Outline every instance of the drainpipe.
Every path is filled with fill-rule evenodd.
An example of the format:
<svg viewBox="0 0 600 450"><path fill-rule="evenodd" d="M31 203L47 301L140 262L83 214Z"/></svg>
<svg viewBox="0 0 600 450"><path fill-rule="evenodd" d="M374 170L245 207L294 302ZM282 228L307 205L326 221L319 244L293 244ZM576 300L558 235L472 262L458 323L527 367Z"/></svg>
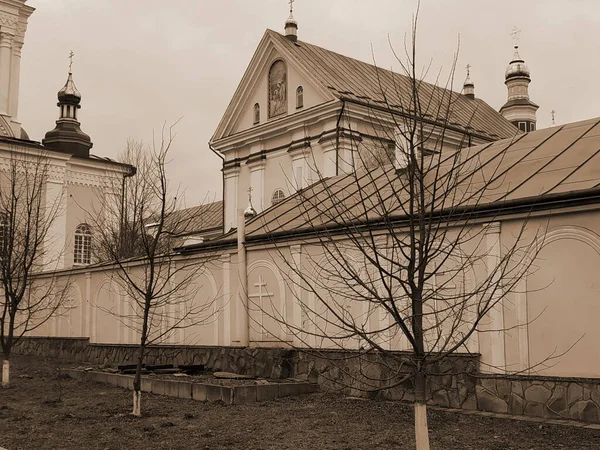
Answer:
<svg viewBox="0 0 600 450"><path fill-rule="evenodd" d="M225 201L224 203L225 198L224 195L225 183L223 169L222 172L222 195L223 203L222 214L223 232L227 231L224 229L225 223ZM210 139L208 142L209 149L222 160L222 166L224 165L225 159L224 155L213 148Z"/></svg>
<svg viewBox="0 0 600 450"><path fill-rule="evenodd" d="M341 99L342 103L342 107L339 114L336 125L336 176L339 175L339 153L340 131L340 124L344 111L346 103L345 99L342 97Z"/></svg>

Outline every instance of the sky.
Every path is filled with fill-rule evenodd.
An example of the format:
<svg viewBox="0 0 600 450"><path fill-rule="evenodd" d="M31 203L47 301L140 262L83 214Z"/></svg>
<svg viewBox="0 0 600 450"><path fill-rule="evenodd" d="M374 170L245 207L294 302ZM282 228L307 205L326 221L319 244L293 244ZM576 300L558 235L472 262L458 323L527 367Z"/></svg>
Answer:
<svg viewBox="0 0 600 450"><path fill-rule="evenodd" d="M32 140L41 140L57 120L56 94L67 79L69 51L74 51L73 73L76 86L82 94L81 129L92 137L94 154L116 159L129 138L151 143L164 126L179 120L169 168L171 182L184 188L187 207L220 198L222 190L221 160L210 151L208 144L266 28L282 32L290 8L285 0L31 0L26 3L36 9L29 22L22 58L19 118ZM555 110L557 124L600 116L600 38L600 1L596 0L422 0L418 24L417 63L421 68L432 64L428 75L447 74L457 49L459 53L455 89L461 90L466 64L470 64L476 95L498 110L507 99L503 73L513 54L511 32L514 26L520 29L520 54L531 70L530 98L538 104L538 129L551 125L551 110ZM417 0L295 0L294 7L299 39L386 68L399 68L391 48L402 51Z"/></svg>

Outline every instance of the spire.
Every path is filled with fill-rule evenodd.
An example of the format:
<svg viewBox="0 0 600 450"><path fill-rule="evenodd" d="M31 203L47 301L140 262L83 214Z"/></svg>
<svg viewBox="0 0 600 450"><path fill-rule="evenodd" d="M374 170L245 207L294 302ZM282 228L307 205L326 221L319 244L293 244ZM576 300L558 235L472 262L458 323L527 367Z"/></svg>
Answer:
<svg viewBox="0 0 600 450"><path fill-rule="evenodd" d="M285 34L286 38L287 38L293 42L297 42L297 32L298 26L296 21L293 16L293 4L295 0L289 0L290 10L290 14L285 24Z"/></svg>
<svg viewBox="0 0 600 450"><path fill-rule="evenodd" d="M466 78L463 87L463 93L466 97L470 99L474 99L475 98L474 89L474 84L470 78L470 69L471 65L467 64L466 68L467 72Z"/></svg>
<svg viewBox="0 0 600 450"><path fill-rule="evenodd" d="M505 72L505 85L507 86L508 94L507 102L501 107L500 112L503 116L522 131L528 132L536 129L536 111L540 107L530 100L528 89L529 84L531 81L530 71L524 60L520 57L518 40L521 32L518 28L514 27L510 34L513 38L514 43L513 45L514 51L513 56Z"/></svg>
<svg viewBox="0 0 600 450"><path fill-rule="evenodd" d="M75 85L73 80L72 67L74 53L71 51L69 58L69 70L67 80L65 84L58 92L58 106L60 110L59 118L56 122L56 127L52 130L46 133L45 137L42 141L43 145L53 150L82 157L89 157L89 150L93 145L88 135L81 131L80 124L77 119L77 113L80 108L81 96Z"/></svg>

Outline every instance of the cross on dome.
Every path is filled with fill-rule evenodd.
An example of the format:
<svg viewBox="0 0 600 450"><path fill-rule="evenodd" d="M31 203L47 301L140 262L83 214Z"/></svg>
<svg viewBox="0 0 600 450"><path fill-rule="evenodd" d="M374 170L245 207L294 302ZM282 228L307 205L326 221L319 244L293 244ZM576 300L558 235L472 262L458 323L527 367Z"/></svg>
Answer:
<svg viewBox="0 0 600 450"><path fill-rule="evenodd" d="M73 72L72 71L72 67L73 61L74 53L71 49L68 59L69 57L70 62L69 63L69 73Z"/></svg>
<svg viewBox="0 0 600 450"><path fill-rule="evenodd" d="M515 48L518 48L519 40L521 32L522 32L518 27L514 26L510 34L512 36Z"/></svg>

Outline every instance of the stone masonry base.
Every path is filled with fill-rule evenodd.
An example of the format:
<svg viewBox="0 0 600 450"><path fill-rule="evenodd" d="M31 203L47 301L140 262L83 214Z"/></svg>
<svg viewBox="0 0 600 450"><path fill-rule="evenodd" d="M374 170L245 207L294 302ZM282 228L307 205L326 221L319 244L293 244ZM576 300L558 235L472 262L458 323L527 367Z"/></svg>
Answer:
<svg viewBox="0 0 600 450"><path fill-rule="evenodd" d="M543 418L549 420L575 420L588 423L600 423L600 379L566 378L535 376L487 375L478 372L478 359L471 355L456 355L439 364L428 377L428 404L449 408ZM271 379L299 378L318 384L323 391L338 391L347 395L376 397L391 400L412 401L413 391L410 381L391 389L381 384L373 394L373 385L360 379L366 375L371 379L386 378L387 374L382 372L381 365L374 361L369 362L369 355L359 359L353 351L317 353L286 349L246 347L156 346L150 348L145 363L150 364L204 364L211 369L239 373ZM129 345L113 345L89 344L88 338L25 338L19 344L14 353L49 357L100 364L120 364L134 362L136 347Z"/></svg>

